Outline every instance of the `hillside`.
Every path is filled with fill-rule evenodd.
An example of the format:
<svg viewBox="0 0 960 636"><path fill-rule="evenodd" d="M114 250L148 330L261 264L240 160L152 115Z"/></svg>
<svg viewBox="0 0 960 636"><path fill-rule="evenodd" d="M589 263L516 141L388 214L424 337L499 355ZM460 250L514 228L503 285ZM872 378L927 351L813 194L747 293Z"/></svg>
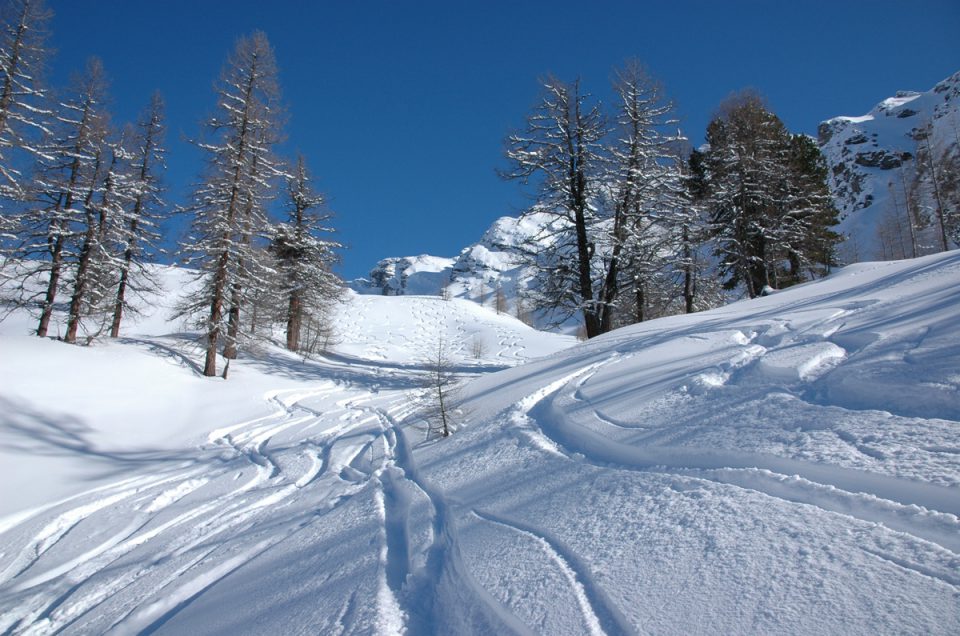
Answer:
<svg viewBox="0 0 960 636"><path fill-rule="evenodd" d="M193 337L159 311L114 342L78 348L26 335L30 322L18 314L0 324L3 461L14 469L0 487L0 633L350 633L371 634L894 633L960 632L960 348L957 344L960 254L953 252L909 261L852 265L819 282L708 312L642 323L583 343L537 331L468 302L427 297L352 296L337 319L340 335L330 355L307 361L267 344L240 357L227 381L199 377ZM416 413L426 361L442 339L465 380L459 430L446 440L426 440ZM168 289L179 289L182 272L165 270Z"/></svg>

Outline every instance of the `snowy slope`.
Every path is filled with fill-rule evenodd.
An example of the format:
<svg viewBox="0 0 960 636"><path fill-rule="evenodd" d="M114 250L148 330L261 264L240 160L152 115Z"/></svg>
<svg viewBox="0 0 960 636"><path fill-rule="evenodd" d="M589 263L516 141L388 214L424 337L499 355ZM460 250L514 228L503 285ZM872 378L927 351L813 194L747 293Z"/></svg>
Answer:
<svg viewBox="0 0 960 636"><path fill-rule="evenodd" d="M26 321L0 323L3 461L22 456L46 466L0 491L0 633L320 633L324 634L957 633L960 629L960 308L960 252L915 260L851 266L823 281L712 311L643 323L572 347L569 339L536 332L470 303L423 297L351 297L334 356L307 362L268 346L237 361L227 382L196 377L190 350L174 326L156 316L149 330L124 342L81 349L25 336ZM424 361L440 340L452 343L458 368L469 379L460 429L449 439L425 441L414 417ZM464 344L477 334L488 341L480 359ZM522 357L552 352L548 356L515 366Z"/></svg>
<svg viewBox="0 0 960 636"><path fill-rule="evenodd" d="M878 237L878 230L886 215L901 213L905 206L904 193L916 168L918 133L931 126L931 143L938 153L953 148L953 153L960 153L958 134L960 127L960 71L925 92L902 91L880 102L867 115L837 117L821 123L818 131L820 144L830 169L829 183L842 219L837 229L848 237L845 257L849 260L871 260L883 256Z"/></svg>

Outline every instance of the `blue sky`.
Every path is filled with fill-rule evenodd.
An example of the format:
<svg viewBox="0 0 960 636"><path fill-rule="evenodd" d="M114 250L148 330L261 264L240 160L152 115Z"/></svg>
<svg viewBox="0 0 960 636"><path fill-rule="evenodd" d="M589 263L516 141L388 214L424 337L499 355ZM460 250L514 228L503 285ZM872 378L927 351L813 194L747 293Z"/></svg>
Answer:
<svg viewBox="0 0 960 636"><path fill-rule="evenodd" d="M899 89L926 90L960 68L960 4L957 0L873 1L718 1L438 2L183 0L47 0L54 11L50 81L59 86L92 54L101 57L112 82L114 119L132 120L157 88L168 104L168 200L181 201L202 168L200 155L184 140L197 135L200 121L215 107L211 86L238 37L259 29L266 32L276 51L283 93L290 115L285 153L303 152L321 190L328 195L342 242L349 244L340 273L349 278L363 275L382 257L428 253L450 257L477 239L496 217L518 212L527 200L518 184L499 181L504 135L521 125L538 95L537 78L549 72L563 79L579 78L600 99L608 97L610 70L632 56L645 63L677 103L684 131L694 144L701 143L707 122L724 97L747 86L758 89L791 130L814 134L819 121L840 114L859 115Z"/></svg>

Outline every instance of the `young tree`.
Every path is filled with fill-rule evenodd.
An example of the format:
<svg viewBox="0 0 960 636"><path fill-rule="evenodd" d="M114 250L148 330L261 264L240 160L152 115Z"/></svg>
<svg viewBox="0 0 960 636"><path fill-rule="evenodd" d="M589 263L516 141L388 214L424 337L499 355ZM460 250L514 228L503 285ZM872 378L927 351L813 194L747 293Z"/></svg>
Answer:
<svg viewBox="0 0 960 636"><path fill-rule="evenodd" d="M216 376L216 356L225 332L228 305L233 299L238 325L241 297L237 286L254 279L253 236L264 229L262 203L271 187L271 178L278 173L271 151L279 138L281 125L277 76L273 50L263 32L255 32L252 36L239 39L217 85L217 114L205 123L214 139L198 144L207 154L207 168L204 178L194 191L189 209L194 215L192 234L184 248L190 255L190 261L198 265L204 281L203 292L193 299L186 299L181 308L183 314L205 313L206 346L204 376Z"/></svg>
<svg viewBox="0 0 960 636"><path fill-rule="evenodd" d="M449 357L444 337L440 335L437 340L435 351L426 362L428 374L425 384L426 391L423 405L417 415L428 423L428 435L436 429L442 437L448 437L453 431L455 427L455 419L460 399L458 388L458 381L454 373L453 365Z"/></svg>
<svg viewBox="0 0 960 636"><path fill-rule="evenodd" d="M325 226L331 215L316 212L324 203L324 199L311 188L308 173L302 155L298 160L293 176L288 180L288 199L289 217L286 224L280 224L275 227L271 249L278 262L283 292L286 297L286 346L290 351L299 350L301 329L305 317L325 315L327 306L339 299L342 294L342 284L331 268L337 261L335 250L342 248L339 243L319 238L318 234L333 232L332 228Z"/></svg>
<svg viewBox="0 0 960 636"><path fill-rule="evenodd" d="M498 282L495 289L494 303L497 314L504 314L508 311L507 304L507 300L501 284Z"/></svg>

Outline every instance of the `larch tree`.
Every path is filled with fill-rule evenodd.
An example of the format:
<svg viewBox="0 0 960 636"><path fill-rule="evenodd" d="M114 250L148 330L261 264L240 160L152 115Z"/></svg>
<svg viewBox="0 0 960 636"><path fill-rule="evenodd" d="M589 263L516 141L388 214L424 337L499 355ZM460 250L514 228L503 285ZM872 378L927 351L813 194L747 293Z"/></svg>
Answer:
<svg viewBox="0 0 960 636"><path fill-rule="evenodd" d="M666 132L677 122L673 117L674 105L664 97L662 88L638 61L632 60L615 73L614 90L618 99L616 141L610 148L612 167L608 178L612 215L609 225L609 245L602 253L604 276L599 297L604 309L601 327L604 332L612 329L614 312L622 291L633 289L636 322L642 321L648 285L665 267L663 255L669 251L666 213L682 190L675 149L679 136Z"/></svg>
<svg viewBox="0 0 960 636"><path fill-rule="evenodd" d="M46 46L47 24L52 15L42 0L8 0L0 11L0 120L0 200L22 201L28 196L29 186L23 180L23 164L32 162L32 157L16 157L20 150L36 151L35 141L46 132L49 112L47 93L40 81L49 52Z"/></svg>
<svg viewBox="0 0 960 636"><path fill-rule="evenodd" d="M327 224L332 215L321 212L325 199L313 190L303 156L298 158L294 174L288 179L288 221L275 226L271 249L276 259L281 282L280 287L285 298L286 313L285 317L286 345L289 350L298 351L301 345L301 332L305 319L319 320L325 316L330 305L338 300L342 293L342 283L331 268L338 261L336 251L342 247L339 243L319 236L334 231Z"/></svg>
<svg viewBox="0 0 960 636"><path fill-rule="evenodd" d="M159 93L154 93L149 105L137 122L135 131L128 136L130 140L128 173L125 182L127 204L120 209L121 215L116 221L117 246L116 255L118 275L112 305L110 336L117 339L125 313L136 311L130 301L131 291L135 296L159 287L146 266L145 258L158 251L157 244L159 239L158 224L162 218L164 207L161 178L164 167L164 103Z"/></svg>
<svg viewBox="0 0 960 636"><path fill-rule="evenodd" d="M198 266L203 280L203 290L194 298L186 299L180 308L183 314L202 314L206 338L204 376L217 376L217 353L229 330L226 323L231 305L239 315L243 298L243 287L257 276L252 270L254 239L266 231L263 205L278 171L272 151L280 136L282 121L274 53L263 32L257 32L239 40L216 86L217 112L205 125L213 139L197 144L207 154L207 168L201 181L194 191L188 209L194 216L191 235L184 246L190 261Z"/></svg>
<svg viewBox="0 0 960 636"><path fill-rule="evenodd" d="M596 296L598 289L593 264L597 248L596 225L599 217L593 200L600 195L602 179L606 166L602 142L607 132L607 125L599 105L588 105L588 96L581 92L579 79L569 84L549 76L542 83L543 92L539 103L528 117L524 131L509 136L506 141L506 155L511 165L501 176L535 186L535 202L524 214L540 213L549 218L527 255L539 282L538 306L559 313L562 319L581 313L587 337L593 337L603 332L605 310L602 300Z"/></svg>
<svg viewBox="0 0 960 636"><path fill-rule="evenodd" d="M77 283L77 266L88 229L98 222L93 203L102 181L105 147L108 131L108 116L105 109L106 85L101 63L95 57L88 62L85 73L75 77L71 88L57 106L54 120L50 125L51 133L41 142L33 178L31 199L18 217L18 232L13 254L18 269L19 303L39 306L39 319L36 334L41 337L47 336L58 292L63 284L65 276Z"/></svg>
<svg viewBox="0 0 960 636"><path fill-rule="evenodd" d="M77 215L78 236L77 261L73 271L70 301L68 306L67 325L64 341L68 343L76 342L82 320L100 312L108 290L112 266L109 250L109 236L116 218L122 211L124 191L122 183L125 157L122 138L115 144L109 143L105 136L99 142L94 155L94 173L84 198L82 215ZM101 134L106 135L110 132L105 128Z"/></svg>

